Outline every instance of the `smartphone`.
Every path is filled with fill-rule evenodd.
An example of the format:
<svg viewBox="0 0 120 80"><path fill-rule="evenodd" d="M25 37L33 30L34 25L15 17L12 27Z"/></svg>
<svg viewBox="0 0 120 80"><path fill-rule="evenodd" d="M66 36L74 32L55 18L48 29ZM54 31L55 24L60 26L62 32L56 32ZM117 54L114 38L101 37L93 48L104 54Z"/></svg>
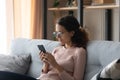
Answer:
<svg viewBox="0 0 120 80"><path fill-rule="evenodd" d="M45 54L46 52L46 51L43 45L37 45L39 49L40 50L44 52Z"/></svg>

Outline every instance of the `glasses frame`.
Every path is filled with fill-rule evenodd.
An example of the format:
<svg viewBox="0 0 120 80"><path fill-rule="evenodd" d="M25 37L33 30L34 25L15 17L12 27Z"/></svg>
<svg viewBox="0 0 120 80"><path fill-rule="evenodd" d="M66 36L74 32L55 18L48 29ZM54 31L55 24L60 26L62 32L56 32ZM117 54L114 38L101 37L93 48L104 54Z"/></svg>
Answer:
<svg viewBox="0 0 120 80"><path fill-rule="evenodd" d="M64 32L53 32L53 36L57 37L61 37L63 33Z"/></svg>

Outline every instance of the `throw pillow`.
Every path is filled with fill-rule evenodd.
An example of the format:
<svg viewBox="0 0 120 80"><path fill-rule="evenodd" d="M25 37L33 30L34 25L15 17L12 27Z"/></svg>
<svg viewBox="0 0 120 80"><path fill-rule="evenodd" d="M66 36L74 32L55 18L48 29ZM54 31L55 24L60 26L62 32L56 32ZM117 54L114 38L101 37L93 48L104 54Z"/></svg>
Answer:
<svg viewBox="0 0 120 80"><path fill-rule="evenodd" d="M98 74L97 79L100 80L115 80L113 79L117 80L120 79L120 59L117 59L115 60L109 64Z"/></svg>
<svg viewBox="0 0 120 80"><path fill-rule="evenodd" d="M29 54L23 55L8 55L0 54L0 71L8 71L18 73L25 74L29 67L30 61L30 55Z"/></svg>

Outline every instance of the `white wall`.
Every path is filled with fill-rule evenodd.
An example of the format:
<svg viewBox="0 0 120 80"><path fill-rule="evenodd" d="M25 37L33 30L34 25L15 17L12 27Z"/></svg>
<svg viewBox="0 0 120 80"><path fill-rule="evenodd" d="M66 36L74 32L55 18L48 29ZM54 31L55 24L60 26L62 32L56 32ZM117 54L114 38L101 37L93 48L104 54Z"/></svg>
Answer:
<svg viewBox="0 0 120 80"><path fill-rule="evenodd" d="M119 39L120 33L120 27L119 29L120 25L119 21L120 23L119 16L120 18L119 13L119 8L117 8L113 10L113 40L116 41L120 41Z"/></svg>
<svg viewBox="0 0 120 80"><path fill-rule="evenodd" d="M87 28L89 32L90 38L92 40L104 40L105 38L105 34L104 36L105 32L105 28L104 23L105 23L104 18L104 10L102 9L88 9L90 10L85 10L84 13L84 24Z"/></svg>
<svg viewBox="0 0 120 80"><path fill-rule="evenodd" d="M105 38L105 13L104 9L88 9L90 10L85 10L84 17L84 22L86 26L90 32L90 36L92 40L104 40ZM111 18L113 18L112 22L113 20L112 26L113 26L112 30L113 34L112 37L113 35L113 40L115 41L119 41L119 8L115 8L114 10L113 8L113 17Z"/></svg>

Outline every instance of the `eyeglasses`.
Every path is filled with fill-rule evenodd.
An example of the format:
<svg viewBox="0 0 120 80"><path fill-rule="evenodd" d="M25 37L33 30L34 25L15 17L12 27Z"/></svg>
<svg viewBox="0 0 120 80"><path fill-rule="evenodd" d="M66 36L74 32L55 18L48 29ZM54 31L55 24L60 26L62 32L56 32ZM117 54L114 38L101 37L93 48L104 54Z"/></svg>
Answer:
<svg viewBox="0 0 120 80"><path fill-rule="evenodd" d="M53 32L53 36L57 37L61 37L63 33L64 32Z"/></svg>

